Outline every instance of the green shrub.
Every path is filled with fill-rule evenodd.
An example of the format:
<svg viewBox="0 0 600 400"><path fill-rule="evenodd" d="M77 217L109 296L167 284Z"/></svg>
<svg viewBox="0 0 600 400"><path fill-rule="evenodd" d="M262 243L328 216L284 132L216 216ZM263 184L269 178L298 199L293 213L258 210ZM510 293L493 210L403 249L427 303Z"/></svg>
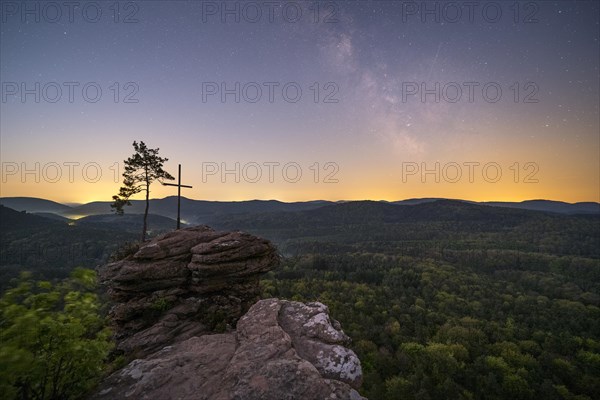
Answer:
<svg viewBox="0 0 600 400"><path fill-rule="evenodd" d="M93 291L96 281L94 270L75 269L68 280L56 284L46 281L33 281L30 274L23 273L18 286L5 292L0 299L0 391L5 399L48 399L52 400L80 398L95 385L105 370L104 362L112 346L109 330L104 327L104 322L99 313L100 306L97 295Z"/></svg>

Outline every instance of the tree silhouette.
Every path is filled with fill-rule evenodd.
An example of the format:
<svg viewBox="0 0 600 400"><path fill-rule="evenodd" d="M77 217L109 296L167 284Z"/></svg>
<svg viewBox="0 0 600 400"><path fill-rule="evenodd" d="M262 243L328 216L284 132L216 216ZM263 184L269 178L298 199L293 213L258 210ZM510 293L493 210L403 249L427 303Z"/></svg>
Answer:
<svg viewBox="0 0 600 400"><path fill-rule="evenodd" d="M158 156L159 148L153 149L148 148L142 140L138 143L134 140L133 145L135 152L131 157L124 161L125 167L123 185L119 190L119 194L112 196L114 203L110 206L117 214L122 215L124 212L123 207L132 205L129 200L132 195L145 191L146 204L143 221L142 236L142 242L146 241L147 221L149 206L150 185L153 181L159 179L163 179L174 180L174 177L163 169L163 163L169 160L166 158L162 158Z"/></svg>

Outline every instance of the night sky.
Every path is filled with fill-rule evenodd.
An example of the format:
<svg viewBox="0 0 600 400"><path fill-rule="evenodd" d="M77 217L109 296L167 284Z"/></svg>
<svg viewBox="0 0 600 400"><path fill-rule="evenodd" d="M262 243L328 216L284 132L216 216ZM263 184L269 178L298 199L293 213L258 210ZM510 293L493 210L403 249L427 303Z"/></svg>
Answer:
<svg viewBox="0 0 600 400"><path fill-rule="evenodd" d="M376 199L394 200L423 197L518 201L539 198L568 201L600 201L599 52L599 1L477 2L336 1L211 2L193 1L81 2L71 10L61 2L2 2L0 31L2 196L36 196L63 202L107 201L119 190L123 160L133 153L132 142L141 139L170 159L165 168L175 176L181 162L184 183L195 186L182 192L189 198L212 200L278 199L282 201ZM153 184L151 198L175 194L175 189Z"/></svg>

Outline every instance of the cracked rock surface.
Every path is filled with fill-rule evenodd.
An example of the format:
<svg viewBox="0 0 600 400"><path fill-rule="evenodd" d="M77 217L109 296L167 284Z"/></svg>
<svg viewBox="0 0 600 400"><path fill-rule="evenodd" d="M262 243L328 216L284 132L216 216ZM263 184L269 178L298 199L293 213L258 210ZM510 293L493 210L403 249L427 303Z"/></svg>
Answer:
<svg viewBox="0 0 600 400"><path fill-rule="evenodd" d="M163 349L144 359L137 359L105 380L93 398L95 400L110 399L251 400L310 400L343 399L359 400L363 399L356 390L362 384L362 373L359 358L351 351L343 346L350 340L341 330L338 323L329 319L327 307L320 303L303 303L274 299L258 301L238 322L235 332L194 337Z"/></svg>

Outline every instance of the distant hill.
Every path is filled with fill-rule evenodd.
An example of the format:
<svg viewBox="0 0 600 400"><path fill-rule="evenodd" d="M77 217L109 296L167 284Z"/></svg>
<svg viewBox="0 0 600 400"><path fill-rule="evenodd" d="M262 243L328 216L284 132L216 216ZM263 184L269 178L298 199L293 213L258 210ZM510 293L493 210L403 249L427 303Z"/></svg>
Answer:
<svg viewBox="0 0 600 400"><path fill-rule="evenodd" d="M297 211L317 208L324 205L333 203L325 201L286 203L274 200L257 200L234 202L226 202L194 200L181 197L182 220L189 224L202 224L216 217L224 215L264 212L291 211ZM172 196L161 199L150 199L150 211L154 214L176 219L177 213L177 196ZM111 212L110 202L94 202L71 208L63 216L73 216L107 214ZM143 214L145 206L145 200L131 200L131 207L125 207L125 214Z"/></svg>
<svg viewBox="0 0 600 400"><path fill-rule="evenodd" d="M36 229L48 227L59 227L67 225L63 222L28 213L23 211L18 211L0 204L0 232L5 232L17 230Z"/></svg>
<svg viewBox="0 0 600 400"><path fill-rule="evenodd" d="M600 203L588 202L569 203L557 201L541 200L529 200L517 203L509 202L483 202L479 204L499 207L518 208L523 209L550 212L568 214L600 214Z"/></svg>
<svg viewBox="0 0 600 400"><path fill-rule="evenodd" d="M36 277L64 279L76 267L82 267L93 268L106 262L111 254L126 242L131 242L139 239L139 231L134 232L118 229L108 225L74 224L48 217L19 211L0 205L0 291L8 285L11 279L17 277L20 271L27 270L33 272Z"/></svg>
<svg viewBox="0 0 600 400"><path fill-rule="evenodd" d="M401 205L371 201L350 202L324 206L318 209L290 212L261 213L223 216L208 223L212 227L223 230L239 229L272 240L284 255L296 255L313 252L326 253L331 249L353 252L357 249L388 248L391 254L410 252L417 254L451 245L455 249L497 249L500 242L503 249L533 252L552 247L554 251L566 255L585 254L600 258L599 233L600 215L594 214L569 215L522 209L488 206L453 200L438 200L414 205Z"/></svg>
<svg viewBox="0 0 600 400"><path fill-rule="evenodd" d="M225 227L229 229L252 227L258 227L262 229L285 229L294 228L310 230L322 227L376 225L395 223L430 222L446 222L467 223L474 222L505 225L518 223L531 218L535 218L538 214L530 211L506 208L496 208L454 200L434 200L410 205L405 205L373 201L357 201L327 205L316 209L291 212L281 212L235 215L212 220L211 224Z"/></svg>
<svg viewBox="0 0 600 400"><path fill-rule="evenodd" d="M143 221L143 214L126 214L122 215L110 214L105 214L101 215L93 215L81 218L74 221L75 226L82 226L95 227L105 229L111 229L117 231L121 231L137 233L141 232ZM176 220L158 215L154 214L148 214L148 226L150 233L169 231L176 228ZM181 225L185 228L185 223Z"/></svg>
<svg viewBox="0 0 600 400"><path fill-rule="evenodd" d="M414 199L409 199L391 202L392 204L403 205L413 205L420 204L437 201L440 200L445 200L447 199L439 198L412 198Z"/></svg>
<svg viewBox="0 0 600 400"><path fill-rule="evenodd" d="M73 221L73 220L54 213L44 212L34 212L31 214L38 216L58 221L63 221L61 222L69 223Z"/></svg>
<svg viewBox="0 0 600 400"><path fill-rule="evenodd" d="M15 210L18 211L26 211L32 213L53 213L61 215L68 212L68 210L72 207L52 201L38 198L26 197L4 197L0 199L0 204Z"/></svg>
<svg viewBox="0 0 600 400"><path fill-rule="evenodd" d="M476 204L488 206L512 208L567 214L600 214L600 203L590 202L567 203L567 202L548 200L528 200L520 202L477 202L465 200L456 200L472 204ZM414 205L433 202L440 200L448 200L441 198L416 198L392 202L392 204L403 205Z"/></svg>
<svg viewBox="0 0 600 400"><path fill-rule="evenodd" d="M340 201L336 202L324 201L293 202L289 203L273 200L256 200L233 202L207 201L181 198L182 222L192 225L208 223L230 215L241 215L286 212L296 212L314 210L324 206L352 204L358 201ZM565 202L545 200L532 200L520 202L477 202L461 200L452 200L437 198L417 198L391 202L380 201L374 202L390 206L410 206L430 203L435 204L440 201L456 201L466 204L538 211L565 214L593 214L600 215L600 203L584 202L571 204ZM24 197L15 197L11 198L0 198L0 203L19 211L24 210L34 213L50 213L72 219L95 215L103 215L104 220L112 212L109 201L99 201L76 206L68 206L47 200ZM172 196L161 199L150 199L150 212L156 215L176 220L177 208L177 196ZM132 206L125 208L125 215L143 214L145 206L145 200L131 200Z"/></svg>

